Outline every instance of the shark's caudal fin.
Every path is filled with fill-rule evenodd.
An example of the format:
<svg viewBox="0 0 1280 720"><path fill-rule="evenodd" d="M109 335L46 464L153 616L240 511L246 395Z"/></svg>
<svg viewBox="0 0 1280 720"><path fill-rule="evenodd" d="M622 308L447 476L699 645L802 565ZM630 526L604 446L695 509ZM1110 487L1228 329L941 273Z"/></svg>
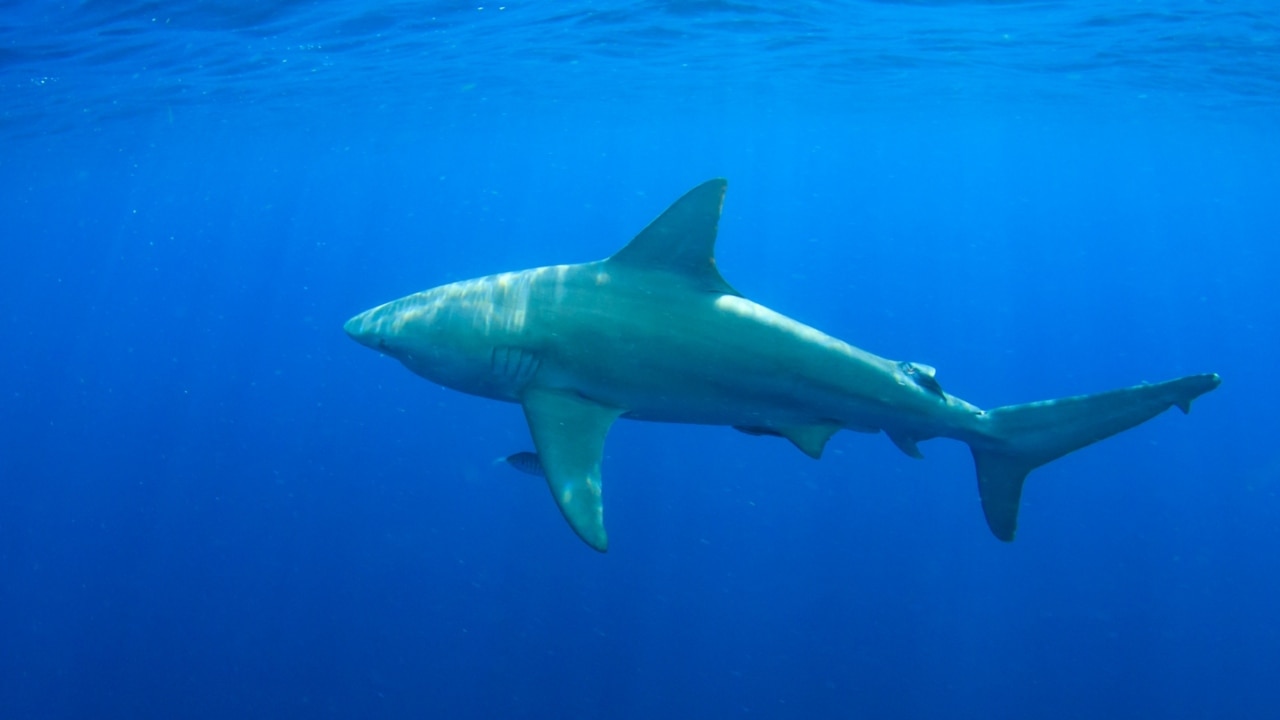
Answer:
<svg viewBox="0 0 1280 720"><path fill-rule="evenodd" d="M1191 400L1219 386L1220 378L1215 373L1185 377L1156 384L1146 384L1103 393L998 408L985 414L983 436L969 441L976 466L981 500L988 525L997 538L1010 542L1014 537L1023 482L1030 471L1057 458L1145 422L1173 406L1189 413Z"/></svg>

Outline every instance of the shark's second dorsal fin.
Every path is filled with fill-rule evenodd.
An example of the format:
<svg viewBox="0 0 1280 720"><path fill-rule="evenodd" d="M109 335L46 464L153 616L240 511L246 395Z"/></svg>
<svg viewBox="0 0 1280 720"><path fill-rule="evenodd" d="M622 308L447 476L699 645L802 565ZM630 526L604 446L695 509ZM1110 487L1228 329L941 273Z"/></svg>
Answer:
<svg viewBox="0 0 1280 720"><path fill-rule="evenodd" d="M726 283L715 266L714 247L727 181L719 178L704 183L687 192L610 259L611 264L665 271L689 280L701 291L741 295Z"/></svg>

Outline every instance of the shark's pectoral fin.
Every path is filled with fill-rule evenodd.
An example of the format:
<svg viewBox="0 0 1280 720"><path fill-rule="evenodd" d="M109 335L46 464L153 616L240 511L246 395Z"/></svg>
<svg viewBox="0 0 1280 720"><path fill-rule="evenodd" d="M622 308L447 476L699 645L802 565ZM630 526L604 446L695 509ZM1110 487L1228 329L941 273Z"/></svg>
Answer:
<svg viewBox="0 0 1280 720"><path fill-rule="evenodd" d="M611 426L623 411L601 405L570 391L535 389L525 391L522 403L537 451L537 459L546 476L550 490L562 513L574 531L592 548L602 552L607 550L607 535L604 527L601 488L601 463L605 438Z"/></svg>

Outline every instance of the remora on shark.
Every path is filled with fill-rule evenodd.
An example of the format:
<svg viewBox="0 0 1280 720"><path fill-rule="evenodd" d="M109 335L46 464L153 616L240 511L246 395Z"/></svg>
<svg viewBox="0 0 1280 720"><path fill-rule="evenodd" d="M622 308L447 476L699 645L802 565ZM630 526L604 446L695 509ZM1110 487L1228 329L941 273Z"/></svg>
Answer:
<svg viewBox="0 0 1280 720"><path fill-rule="evenodd" d="M713 249L727 182L715 178L689 191L612 257L600 261L511 272L436 287L368 310L345 323L345 331L358 342L396 358L414 373L461 392L522 404L538 454L520 453L513 465L545 476L554 499L573 530L592 548L604 552L608 544L603 518L601 466L605 437L617 418L730 426L751 434L782 436L816 459L839 429L886 434L907 456L922 457L916 443L940 436L968 443L976 465L981 504L990 529L999 540L1013 540L1023 482L1034 468L1146 421L1175 405L1187 413L1192 400L1220 385L1218 374L1202 374L1095 394L983 410L943 391L931 366L883 359L746 299L719 275Z"/></svg>

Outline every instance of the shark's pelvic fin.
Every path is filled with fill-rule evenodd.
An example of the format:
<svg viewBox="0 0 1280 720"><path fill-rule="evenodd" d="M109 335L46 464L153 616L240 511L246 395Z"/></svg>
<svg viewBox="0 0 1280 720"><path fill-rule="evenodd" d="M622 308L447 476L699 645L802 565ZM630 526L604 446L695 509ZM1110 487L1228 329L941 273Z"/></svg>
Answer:
<svg viewBox="0 0 1280 720"><path fill-rule="evenodd" d="M826 444L833 435L843 427L833 423L816 423L811 425L790 426L779 428L775 428L759 426L733 426L739 431L749 435L758 436L772 436L785 438L807 455L815 459L820 459Z"/></svg>
<svg viewBox="0 0 1280 720"><path fill-rule="evenodd" d="M1014 537L1023 482L1030 471L1059 457L1140 424L1173 406L1188 410L1193 399L1217 387L1221 381L1216 373L1190 376L1155 384L1145 384L1108 392L1029 404L1001 407L986 413L983 437L969 441L977 470L980 496L988 525L997 538L1010 542Z"/></svg>
<svg viewBox="0 0 1280 720"><path fill-rule="evenodd" d="M902 452L910 457L923 460L924 456L917 446L918 439L895 432L887 432L888 436L895 446L899 448Z"/></svg>
<svg viewBox="0 0 1280 720"><path fill-rule="evenodd" d="M820 458L827 442L841 428L838 424L822 423L817 424L786 427L779 429L780 434L789 440L799 449L810 457L816 459Z"/></svg>
<svg viewBox="0 0 1280 720"><path fill-rule="evenodd" d="M545 474L551 492L562 513L574 531L592 548L601 552L607 551L608 542L603 520L601 485L601 465L604 441L611 426L623 411L601 405L570 391L533 388L524 393L522 403L537 452L536 458Z"/></svg>
<svg viewBox="0 0 1280 720"><path fill-rule="evenodd" d="M662 270L690 281L696 289L707 292L740 295L722 277L716 267L714 248L727 182L723 179L715 179L697 186L680 198L608 261L613 265Z"/></svg>

